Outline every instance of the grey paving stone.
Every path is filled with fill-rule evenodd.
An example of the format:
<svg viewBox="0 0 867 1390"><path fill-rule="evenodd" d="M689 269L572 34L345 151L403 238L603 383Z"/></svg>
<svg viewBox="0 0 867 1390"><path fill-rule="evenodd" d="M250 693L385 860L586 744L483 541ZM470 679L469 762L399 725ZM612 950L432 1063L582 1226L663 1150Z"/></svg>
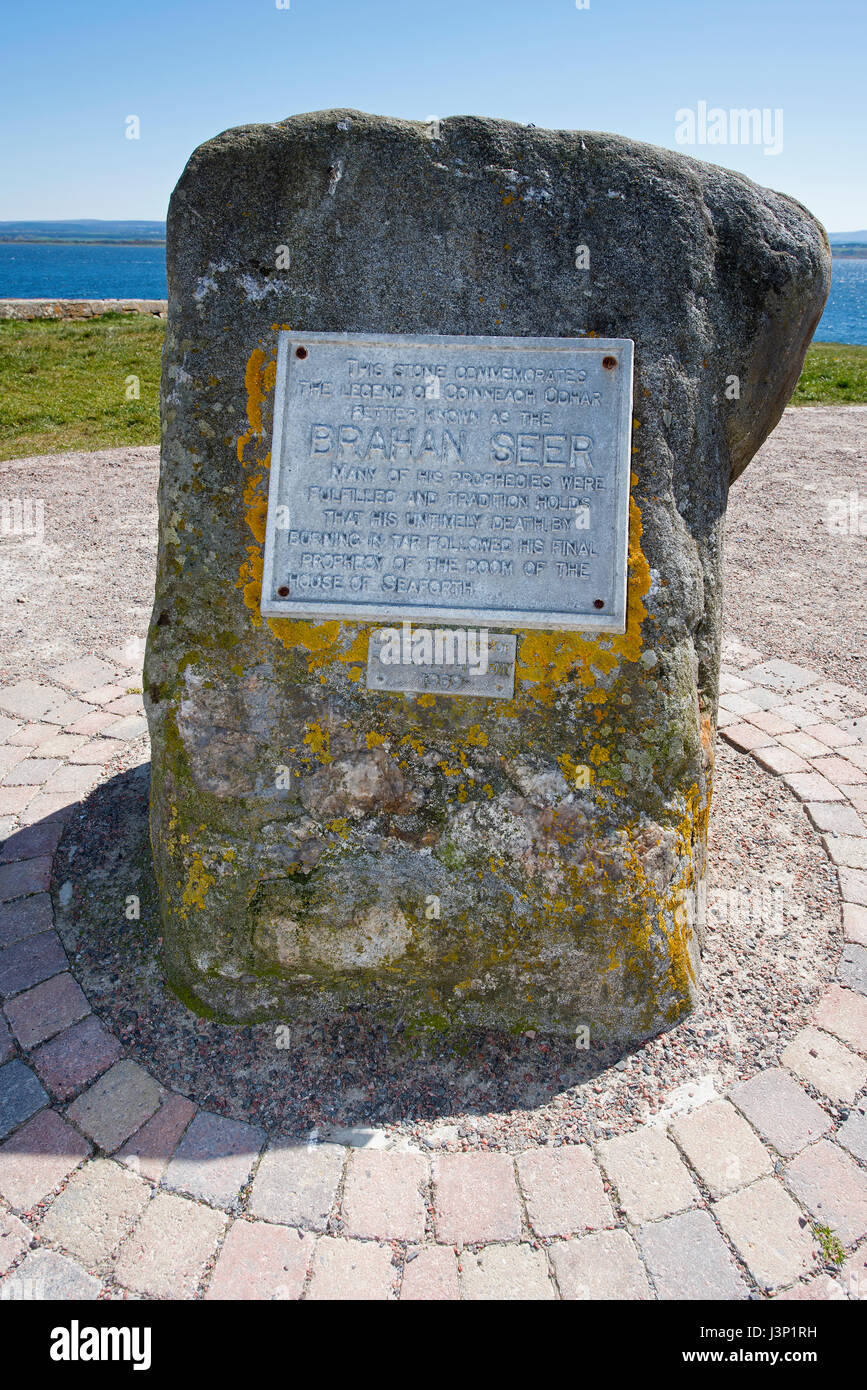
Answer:
<svg viewBox="0 0 867 1390"><path fill-rule="evenodd" d="M0 906L0 948L9 946L15 942L50 931L53 926L53 912L50 895L46 893L41 893Z"/></svg>
<svg viewBox="0 0 867 1390"><path fill-rule="evenodd" d="M91 1151L88 1142L54 1110L42 1110L0 1147L0 1193L12 1207L25 1212L33 1208L64 1180Z"/></svg>
<svg viewBox="0 0 867 1390"><path fill-rule="evenodd" d="M98 1297L102 1288L101 1281L87 1272L71 1259L61 1254L45 1250L35 1250L28 1254L15 1271L6 1278L3 1285L3 1298L9 1300L32 1300L65 1302L81 1300L93 1301Z"/></svg>
<svg viewBox="0 0 867 1390"><path fill-rule="evenodd" d="M325 1231L343 1169L347 1151L340 1146L279 1140L271 1143L260 1162L252 1187L249 1203L249 1213L272 1222L317 1231Z"/></svg>
<svg viewBox="0 0 867 1390"><path fill-rule="evenodd" d="M675 1300L734 1300L748 1298L749 1290L708 1212L696 1210L673 1216L641 1228L637 1238L647 1266L660 1298Z"/></svg>
<svg viewBox="0 0 867 1390"><path fill-rule="evenodd" d="M630 1221L639 1225L697 1204L699 1193L674 1144L659 1130L645 1126L639 1130L604 1141L598 1145L599 1159L610 1180L615 1184L622 1205Z"/></svg>
<svg viewBox="0 0 867 1390"><path fill-rule="evenodd" d="M813 1263L813 1241L806 1219L776 1178L763 1178L753 1185L723 1198L714 1205L714 1213L758 1284L768 1292L783 1287L810 1271Z"/></svg>
<svg viewBox="0 0 867 1390"><path fill-rule="evenodd" d="M397 1272L392 1260L392 1253L390 1247L371 1241L353 1240L324 1236L317 1243L313 1258L312 1272L307 1298L314 1301L379 1301L391 1299L394 1295Z"/></svg>
<svg viewBox="0 0 867 1390"><path fill-rule="evenodd" d="M549 1254L562 1298L566 1300L598 1300L643 1301L653 1299L653 1293L633 1242L623 1229L592 1233L577 1239L553 1243L549 1248Z"/></svg>
<svg viewBox="0 0 867 1390"><path fill-rule="evenodd" d="M867 949L858 945L847 943L844 947L838 967L837 975L842 984L849 987L863 996L867 996Z"/></svg>
<svg viewBox="0 0 867 1390"><path fill-rule="evenodd" d="M91 1011L85 995L71 974L63 972L6 1002L5 1013L23 1049L29 1049L43 1042L84 1017Z"/></svg>
<svg viewBox="0 0 867 1390"><path fill-rule="evenodd" d="M857 1107L851 1111L849 1117L841 1127L836 1136L838 1142L863 1163L867 1163L867 1102L863 1102Z"/></svg>
<svg viewBox="0 0 867 1390"><path fill-rule="evenodd" d="M112 1152L134 1133L158 1108L164 1093L161 1087L142 1067L127 1059L118 1062L91 1087L76 1099L67 1111L68 1117L104 1151Z"/></svg>
<svg viewBox="0 0 867 1390"><path fill-rule="evenodd" d="M0 1139L4 1138L49 1102L48 1096L34 1072L19 1059L13 1059L0 1067Z"/></svg>
<svg viewBox="0 0 867 1390"><path fill-rule="evenodd" d="M571 1145L549 1150L545 1149L524 1152L518 1156L517 1164L520 1184L524 1192L530 1224L537 1236L567 1236L600 1227L614 1224L614 1212L603 1185L601 1174L586 1146Z"/></svg>
<svg viewBox="0 0 867 1390"><path fill-rule="evenodd" d="M217 1206L229 1206L236 1200L242 1187L248 1181L254 1162L266 1140L265 1132L259 1128L200 1110L195 1116L165 1170L161 1180L164 1187L190 1195Z"/></svg>
<svg viewBox="0 0 867 1390"><path fill-rule="evenodd" d="M19 940L8 946L0 953L0 996L8 998L70 967L60 939L54 931L46 931L38 935Z"/></svg>
<svg viewBox="0 0 867 1390"><path fill-rule="evenodd" d="M867 1063L834 1037L815 1028L809 1027L801 1030L781 1054L781 1062L831 1100L853 1101L867 1082Z"/></svg>
<svg viewBox="0 0 867 1390"><path fill-rule="evenodd" d="M778 1068L772 1068L734 1086L728 1095L762 1137L772 1144L777 1151L785 1157L790 1157L831 1128L832 1123L828 1115L803 1090L788 1073Z"/></svg>
<svg viewBox="0 0 867 1390"><path fill-rule="evenodd" d="M671 1132L713 1197L718 1198L773 1170L770 1156L748 1124L729 1101L721 1100L708 1103L677 1119L671 1126Z"/></svg>
<svg viewBox="0 0 867 1390"><path fill-rule="evenodd" d="M526 1244L486 1245L478 1252L464 1251L460 1261L460 1278L464 1299L475 1301L550 1301L556 1299L557 1293L550 1278L544 1252Z"/></svg>

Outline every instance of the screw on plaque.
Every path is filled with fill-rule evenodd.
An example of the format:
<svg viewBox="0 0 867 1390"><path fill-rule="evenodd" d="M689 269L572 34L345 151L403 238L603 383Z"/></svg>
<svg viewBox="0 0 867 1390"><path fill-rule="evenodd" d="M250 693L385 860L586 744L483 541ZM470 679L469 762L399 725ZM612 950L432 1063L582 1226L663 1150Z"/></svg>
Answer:
<svg viewBox="0 0 867 1390"><path fill-rule="evenodd" d="M284 598L290 596L290 591L289 586L283 585L277 589L277 593L278 597Z"/></svg>
<svg viewBox="0 0 867 1390"><path fill-rule="evenodd" d="M594 607L597 609L602 609L605 605L605 600L598 598L594 600Z"/></svg>
<svg viewBox="0 0 867 1390"><path fill-rule="evenodd" d="M614 370L617 365L617 361L616 357L607 354L602 360L602 366L607 370Z"/></svg>
<svg viewBox="0 0 867 1390"><path fill-rule="evenodd" d="M295 353L297 359L304 360L308 355L308 349L303 346L298 346Z"/></svg>

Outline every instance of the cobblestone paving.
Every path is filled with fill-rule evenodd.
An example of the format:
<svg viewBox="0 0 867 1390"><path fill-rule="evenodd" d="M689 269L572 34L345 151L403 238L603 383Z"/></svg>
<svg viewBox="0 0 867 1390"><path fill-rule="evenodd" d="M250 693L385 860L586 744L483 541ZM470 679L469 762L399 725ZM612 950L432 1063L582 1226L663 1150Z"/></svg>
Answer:
<svg viewBox="0 0 867 1390"><path fill-rule="evenodd" d="M732 643L727 648L720 703L720 735L781 779L802 803L838 875L846 941L835 981L776 1066L664 1124L649 1124L601 1142L525 1151L429 1154L369 1129L344 1133L341 1142L289 1142L252 1125L200 1110L188 1098L166 1091L92 1013L54 927L50 894L51 862L65 822L120 751L147 731L129 651L84 657L0 690L0 1283L0 1298L420 1299L855 1299L867 1292L867 697L815 672ZM840 1263L828 1261L829 1232L843 1247Z"/></svg>

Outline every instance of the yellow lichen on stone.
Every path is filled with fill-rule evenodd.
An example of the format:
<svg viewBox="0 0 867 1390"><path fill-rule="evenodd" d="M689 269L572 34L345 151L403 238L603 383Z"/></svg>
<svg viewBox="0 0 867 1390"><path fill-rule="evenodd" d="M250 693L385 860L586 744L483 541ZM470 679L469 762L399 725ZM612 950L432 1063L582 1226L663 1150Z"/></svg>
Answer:
<svg viewBox="0 0 867 1390"><path fill-rule="evenodd" d="M195 853L188 867L187 881L182 894L182 911L185 918L190 907L194 906L201 909L205 908L205 898L210 888L215 881L213 875L209 874L203 864L201 855Z"/></svg>

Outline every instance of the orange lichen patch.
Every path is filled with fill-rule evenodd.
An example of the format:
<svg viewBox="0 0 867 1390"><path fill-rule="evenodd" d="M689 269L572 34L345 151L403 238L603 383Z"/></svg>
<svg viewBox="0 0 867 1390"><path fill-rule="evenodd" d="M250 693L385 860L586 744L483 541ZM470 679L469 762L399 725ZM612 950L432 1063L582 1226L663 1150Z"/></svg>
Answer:
<svg viewBox="0 0 867 1390"><path fill-rule="evenodd" d="M247 393L247 416L249 429L237 439L237 455L239 462L243 462L244 451L248 442L255 437L263 437L262 406L266 397L273 389L276 378L276 357L269 358L261 348L257 348L250 354L245 372L245 385Z"/></svg>
<svg viewBox="0 0 867 1390"><path fill-rule="evenodd" d="M427 708L433 707L435 704L435 696L429 693L425 693L417 698L417 704L422 707Z"/></svg>
<svg viewBox="0 0 867 1390"><path fill-rule="evenodd" d="M385 742L384 736L374 731L369 731L366 735L366 742L368 750L381 745Z"/></svg>
<svg viewBox="0 0 867 1390"><path fill-rule="evenodd" d="M188 869L187 882L182 893L183 915L187 916L187 911L192 905L204 910L206 894L216 880L205 869L200 855L194 855Z"/></svg>
<svg viewBox="0 0 867 1390"><path fill-rule="evenodd" d="M267 513L267 496L259 489L265 473L258 473L245 484L243 495L243 501L246 509L245 520L255 538L260 545L264 545ZM270 454L267 461L270 466Z"/></svg>
<svg viewBox="0 0 867 1390"><path fill-rule="evenodd" d="M479 724L475 724L470 727L465 736L466 742L472 746L487 747L489 740L487 733L486 734Z"/></svg>
<svg viewBox="0 0 867 1390"><path fill-rule="evenodd" d="M306 730L303 741L319 759L323 763L334 761L329 751L330 737L328 732L319 722L311 721L305 725Z"/></svg>
<svg viewBox="0 0 867 1390"><path fill-rule="evenodd" d="M586 700L590 702L604 702L608 693L598 685L599 677L608 675L623 661L637 661L642 652L641 629L647 610L643 602L651 583L649 565L641 548L642 522L640 508L631 496L629 544L626 630L624 634L608 634L596 639L569 632L525 632L519 646L515 681L523 681L536 687L531 696L533 702L551 703L556 687L573 671L587 689ZM633 486L638 479L632 474Z"/></svg>

